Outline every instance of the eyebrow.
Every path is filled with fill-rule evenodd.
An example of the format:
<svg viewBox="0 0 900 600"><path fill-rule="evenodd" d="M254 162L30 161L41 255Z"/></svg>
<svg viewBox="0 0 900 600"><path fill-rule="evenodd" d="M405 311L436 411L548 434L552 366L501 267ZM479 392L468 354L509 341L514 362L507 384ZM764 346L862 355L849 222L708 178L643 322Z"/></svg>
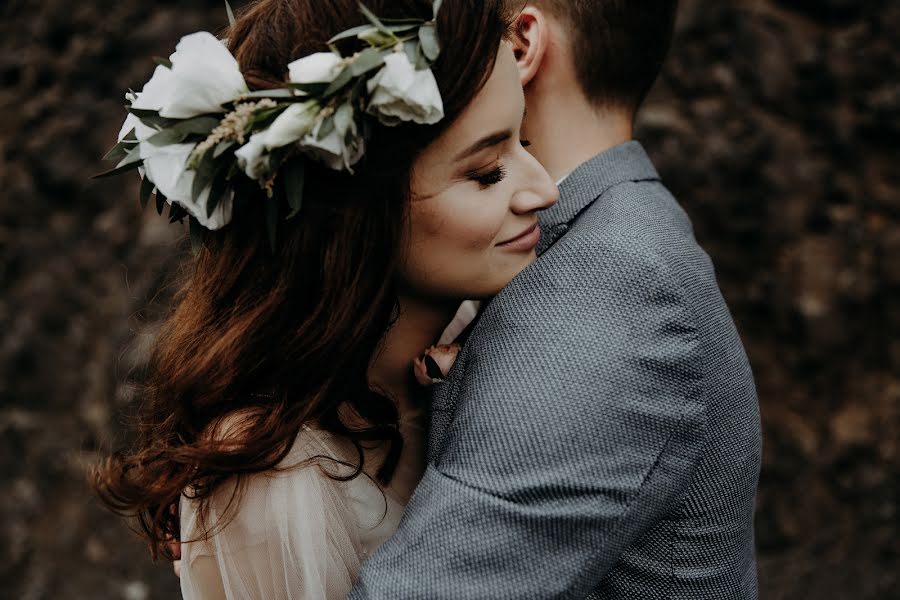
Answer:
<svg viewBox="0 0 900 600"><path fill-rule="evenodd" d="M487 136L474 143L469 147L458 154L453 161L459 161L491 147L495 146L509 140L512 136L512 132L508 130L507 131L497 132Z"/></svg>
<svg viewBox="0 0 900 600"><path fill-rule="evenodd" d="M502 143L510 139L513 135L511 131L506 131L498 132L485 137L475 143L468 148L461 152L454 158L454 162L458 161L482 151L486 149ZM527 104L523 111L523 119L528 116Z"/></svg>

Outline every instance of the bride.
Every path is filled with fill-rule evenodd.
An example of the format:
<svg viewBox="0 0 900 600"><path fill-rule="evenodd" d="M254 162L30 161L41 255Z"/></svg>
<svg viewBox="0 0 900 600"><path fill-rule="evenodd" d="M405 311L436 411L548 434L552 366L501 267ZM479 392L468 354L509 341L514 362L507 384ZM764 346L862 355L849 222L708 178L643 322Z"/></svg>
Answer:
<svg viewBox="0 0 900 600"><path fill-rule="evenodd" d="M136 443L96 468L94 486L112 510L136 516L154 556L168 555L167 537L182 540L181 586L184 598L343 598L349 593L361 562L392 534L425 466L426 401L410 366L423 349L435 343L464 298L489 299L535 259L537 211L555 203L557 189L518 137L525 105L513 54L505 39L510 20L501 0L370 0L362 10L355 1L259 0L232 22L227 49L209 34L188 35L140 93L128 95L131 106L119 146L127 153L118 170L138 164L150 187L181 217L189 219L196 250L189 277L154 347ZM229 111L198 136L158 137L175 129L195 133L196 105L213 98L208 110ZM239 173L203 189L204 161L224 147L221 159ZM253 111L249 138L234 133L236 121ZM226 103L243 94L243 103Z"/></svg>

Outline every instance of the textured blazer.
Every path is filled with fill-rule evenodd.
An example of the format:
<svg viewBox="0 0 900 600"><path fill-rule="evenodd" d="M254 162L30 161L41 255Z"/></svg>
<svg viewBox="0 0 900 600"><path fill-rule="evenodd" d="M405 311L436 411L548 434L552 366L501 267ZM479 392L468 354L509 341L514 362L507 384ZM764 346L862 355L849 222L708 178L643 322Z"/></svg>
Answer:
<svg viewBox="0 0 900 600"><path fill-rule="evenodd" d="M428 466L396 534L364 565L352 598L402 599L523 598L628 599L749 599L758 596L752 519L762 445L758 403L751 370L738 334L717 285L713 264L695 240L689 219L665 187L639 143L630 141L584 163L561 184L561 202L540 215L543 233L538 261L521 273L483 310L446 382L438 385L433 402Z"/></svg>

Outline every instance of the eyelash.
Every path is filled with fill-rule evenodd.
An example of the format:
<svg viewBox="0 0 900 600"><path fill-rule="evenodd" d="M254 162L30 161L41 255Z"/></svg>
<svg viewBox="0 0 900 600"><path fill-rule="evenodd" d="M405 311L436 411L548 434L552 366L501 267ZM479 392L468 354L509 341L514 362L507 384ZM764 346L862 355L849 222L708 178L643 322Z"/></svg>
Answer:
<svg viewBox="0 0 900 600"><path fill-rule="evenodd" d="M469 178L479 184L479 187L483 190L489 187L497 184L501 182L505 179L507 173L504 165L500 164L498 167L487 173L481 173L473 172L468 174ZM521 140L521 145L526 148L530 146L531 142L525 139Z"/></svg>
<svg viewBox="0 0 900 600"><path fill-rule="evenodd" d="M470 173L469 178L479 184L480 189L484 190L489 187L497 184L503 181L507 174L504 166L501 164L494 169L486 173Z"/></svg>

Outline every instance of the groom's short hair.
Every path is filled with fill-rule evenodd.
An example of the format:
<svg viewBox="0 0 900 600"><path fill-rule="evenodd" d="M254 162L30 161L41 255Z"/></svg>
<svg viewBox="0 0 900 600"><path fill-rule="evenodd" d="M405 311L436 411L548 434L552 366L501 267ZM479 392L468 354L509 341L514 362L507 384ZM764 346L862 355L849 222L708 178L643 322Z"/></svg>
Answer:
<svg viewBox="0 0 900 600"><path fill-rule="evenodd" d="M621 106L636 112L658 77L671 43L679 0L529 0L532 4L543 8L569 26L572 38L572 52L578 79L585 94L594 104Z"/></svg>

